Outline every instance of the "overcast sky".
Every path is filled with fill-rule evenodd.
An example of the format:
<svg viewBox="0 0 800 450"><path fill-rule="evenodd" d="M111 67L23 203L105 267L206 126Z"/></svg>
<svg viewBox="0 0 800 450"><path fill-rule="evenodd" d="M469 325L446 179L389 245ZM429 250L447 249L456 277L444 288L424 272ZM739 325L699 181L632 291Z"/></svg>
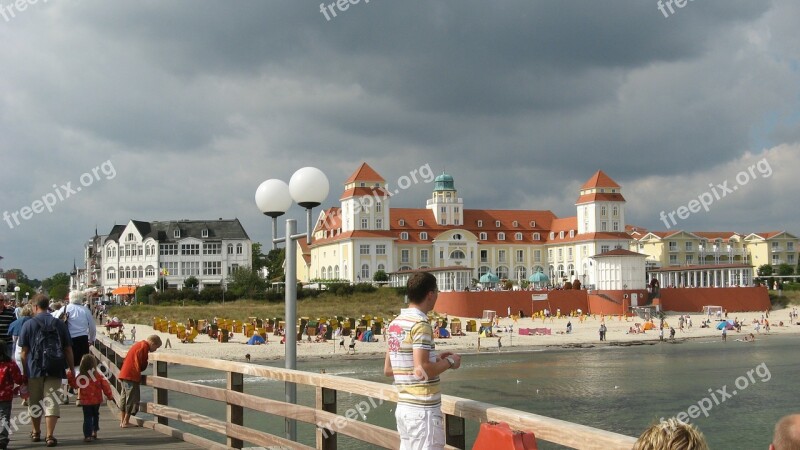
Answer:
<svg viewBox="0 0 800 450"><path fill-rule="evenodd" d="M254 204L254 191L265 178L288 179L300 166L322 167L333 185L325 206L337 205L343 181L365 160L395 186L399 177L427 164L434 171L451 173L467 208L548 209L560 217L574 216L578 187L600 168L622 185L629 224L665 231L660 212L668 213L722 184L732 188L740 171L742 183L705 209L671 223L671 229L735 231L741 233L777 230L799 233L796 178L800 167L800 30L800 1L704 0L662 14L655 0L446 0L362 1L326 19L318 1L39 1L22 11L0 0L0 145L2 161L0 242L1 267L22 269L31 277L43 278L70 268L97 227L101 235L130 219L147 220L239 218L253 241L268 242L270 225ZM424 207L433 185L420 183L392 198L392 206ZM43 212L20 216L26 205ZM44 196L53 206L42 211Z"/></svg>

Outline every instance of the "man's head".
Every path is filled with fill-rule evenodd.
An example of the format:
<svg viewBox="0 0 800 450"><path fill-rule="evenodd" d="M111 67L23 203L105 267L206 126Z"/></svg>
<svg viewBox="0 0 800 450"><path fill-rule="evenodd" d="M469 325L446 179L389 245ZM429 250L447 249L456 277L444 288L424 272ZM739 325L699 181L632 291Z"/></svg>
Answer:
<svg viewBox="0 0 800 450"><path fill-rule="evenodd" d="M800 450L800 414L793 414L783 417L776 425L773 440L770 446L770 450Z"/></svg>
<svg viewBox="0 0 800 450"><path fill-rule="evenodd" d="M35 307L37 313L44 312L48 311L50 300L46 295L42 294L38 294L33 297L32 302Z"/></svg>
<svg viewBox="0 0 800 450"><path fill-rule="evenodd" d="M151 335L145 340L149 343L151 352L155 352L156 350L162 346L162 342L159 336L157 335Z"/></svg>
<svg viewBox="0 0 800 450"><path fill-rule="evenodd" d="M412 275L407 283L407 293L410 303L417 305L421 304L432 297L433 295L434 301L438 291L436 278L431 274L427 272L418 272Z"/></svg>

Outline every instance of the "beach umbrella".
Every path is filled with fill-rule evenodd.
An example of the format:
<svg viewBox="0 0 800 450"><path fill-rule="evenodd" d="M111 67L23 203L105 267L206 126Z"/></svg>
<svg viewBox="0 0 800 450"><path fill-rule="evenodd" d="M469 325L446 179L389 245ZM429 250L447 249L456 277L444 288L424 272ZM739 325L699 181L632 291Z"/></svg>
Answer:
<svg viewBox="0 0 800 450"><path fill-rule="evenodd" d="M479 281L482 283L496 283L499 281L499 277L490 272L488 272L481 276Z"/></svg>
<svg viewBox="0 0 800 450"><path fill-rule="evenodd" d="M531 275L528 279L529 282L533 283L535 287L541 287L548 284L549 280L548 276L541 271L537 271Z"/></svg>

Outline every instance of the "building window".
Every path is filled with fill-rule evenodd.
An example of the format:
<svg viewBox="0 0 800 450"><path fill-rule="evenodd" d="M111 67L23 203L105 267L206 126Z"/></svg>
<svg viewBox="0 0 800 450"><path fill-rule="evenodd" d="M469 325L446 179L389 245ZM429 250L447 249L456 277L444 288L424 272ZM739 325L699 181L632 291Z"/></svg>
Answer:
<svg viewBox="0 0 800 450"><path fill-rule="evenodd" d="M376 212L382 212L382 203L379 201L377 201L375 207L376 205Z"/></svg>
<svg viewBox="0 0 800 450"><path fill-rule="evenodd" d="M420 226L424 226L424 221L421 219L417 221L417 225Z"/></svg>
<svg viewBox="0 0 800 450"><path fill-rule="evenodd" d="M482 220L478 220L477 222L477 226L480 228L483 227L483 222Z"/></svg>
<svg viewBox="0 0 800 450"><path fill-rule="evenodd" d="M619 213L619 210L617 206L614 206L612 209L612 216L614 217L618 217Z"/></svg>
<svg viewBox="0 0 800 450"><path fill-rule="evenodd" d="M559 234L559 239L563 239L564 237L564 231L560 231Z"/></svg>
<svg viewBox="0 0 800 450"><path fill-rule="evenodd" d="M175 229L173 235L174 238L180 238L180 229Z"/></svg>
<svg viewBox="0 0 800 450"><path fill-rule="evenodd" d="M607 245L602 245L601 248L601 253L605 253L609 251L609 246Z"/></svg>
<svg viewBox="0 0 800 450"><path fill-rule="evenodd" d="M612 231L619 231L619 222L615 221L613 222L612 223Z"/></svg>
<svg viewBox="0 0 800 450"><path fill-rule="evenodd" d="M498 262L502 263L506 263L507 261L507 255L506 250L498 250Z"/></svg>
<svg viewBox="0 0 800 450"><path fill-rule="evenodd" d="M200 245L198 244L182 244L181 247L181 254L184 255L199 255L200 253Z"/></svg>
<svg viewBox="0 0 800 450"><path fill-rule="evenodd" d="M575 231L574 230L570 230L569 235L570 238L574 238L575 234Z"/></svg>
<svg viewBox="0 0 800 450"><path fill-rule="evenodd" d="M220 254L222 253L221 248L221 243L205 243L203 246L203 254L206 255L215 255Z"/></svg>
<svg viewBox="0 0 800 450"><path fill-rule="evenodd" d="M567 251L567 260L570 261L573 259L573 250L572 248L568 248Z"/></svg>
<svg viewBox="0 0 800 450"><path fill-rule="evenodd" d="M499 228L501 225L501 221L497 220L498 221L495 221L496 228L497 227Z"/></svg>
<svg viewBox="0 0 800 450"><path fill-rule="evenodd" d="M236 254L240 255L243 254L243 246L240 242L236 247Z"/></svg>
<svg viewBox="0 0 800 450"><path fill-rule="evenodd" d="M488 239L487 234L486 232L480 232L479 235L479 239L484 241Z"/></svg>
<svg viewBox="0 0 800 450"><path fill-rule="evenodd" d="M229 243L227 246L227 253L228 255L232 255L234 253L234 249L233 244Z"/></svg>
<svg viewBox="0 0 800 450"><path fill-rule="evenodd" d="M678 250L678 246L677 242L673 241L669 241L668 245L669 247L669 251L672 252L677 252Z"/></svg>
<svg viewBox="0 0 800 450"><path fill-rule="evenodd" d="M161 244L160 247L160 255L164 256L177 255L178 255L178 244Z"/></svg>
<svg viewBox="0 0 800 450"><path fill-rule="evenodd" d="M339 278L339 267L337 264L334 268L333 279L338 280Z"/></svg>
<svg viewBox="0 0 800 450"><path fill-rule="evenodd" d="M512 226L514 227L518 227L519 226L518 221L517 222L516 220L512 222Z"/></svg>
<svg viewBox="0 0 800 450"><path fill-rule="evenodd" d="M408 240L408 233L406 232L401 232L400 235L400 239L403 240Z"/></svg>
<svg viewBox="0 0 800 450"><path fill-rule="evenodd" d="M484 262L482 263L488 262L488 250L480 250L480 262Z"/></svg>
<svg viewBox="0 0 800 450"><path fill-rule="evenodd" d="M364 280L369 280L370 278L370 269L368 264L363 264L361 270L361 279Z"/></svg>
<svg viewBox="0 0 800 450"><path fill-rule="evenodd" d="M497 237L498 240L505 240L505 233L503 232L498 232Z"/></svg>
<svg viewBox="0 0 800 450"><path fill-rule="evenodd" d="M534 261L536 262L540 262L541 260L541 250L534 250Z"/></svg>
<svg viewBox="0 0 800 450"><path fill-rule="evenodd" d="M440 225L446 225L446 220L445 218L441 218L440 221Z"/></svg>
<svg viewBox="0 0 800 450"><path fill-rule="evenodd" d="M378 218L377 220L376 218L376 223L375 225L376 229L382 229L382 219Z"/></svg>
<svg viewBox="0 0 800 450"><path fill-rule="evenodd" d="M385 255L386 253L386 245L384 244L376 244L376 254L379 255Z"/></svg>
<svg viewBox="0 0 800 450"><path fill-rule="evenodd" d="M440 209L441 213L446 213L447 211L446 212L446 207L444 206L443 205Z"/></svg>
<svg viewBox="0 0 800 450"><path fill-rule="evenodd" d="M428 239L428 235L427 232L421 232L420 235L420 240L426 240Z"/></svg>
<svg viewBox="0 0 800 450"><path fill-rule="evenodd" d="M460 241L464 239L463 238L461 234L457 233L455 234L454 234L452 239L456 241Z"/></svg>
<svg viewBox="0 0 800 450"><path fill-rule="evenodd" d="M693 245L691 241L687 241L686 243L685 241L685 251L691 252L692 250L693 252Z"/></svg>
<svg viewBox="0 0 800 450"><path fill-rule="evenodd" d="M497 269L497 276L501 279L508 279L508 267L506 266L498 266Z"/></svg>
<svg viewBox="0 0 800 450"><path fill-rule="evenodd" d="M692 264L693 264L693 255L689 254L685 255L685 261L687 265Z"/></svg>
<svg viewBox="0 0 800 450"><path fill-rule="evenodd" d="M791 254L787 255L787 263L791 265L793 265L795 262L795 256L794 254Z"/></svg>
<svg viewBox="0 0 800 450"><path fill-rule="evenodd" d="M409 261L410 256L410 252L408 249L405 249L401 250L401 255L400 262L403 263L408 263Z"/></svg>
<svg viewBox="0 0 800 450"><path fill-rule="evenodd" d="M368 229L368 218L362 218L361 221L361 229Z"/></svg>
<svg viewBox="0 0 800 450"><path fill-rule="evenodd" d="M515 240L520 241L523 239L522 234L521 232L517 232L516 234L515 232Z"/></svg>
<svg viewBox="0 0 800 450"><path fill-rule="evenodd" d="M405 226L405 221L403 219L399 219L398 223L400 227L401 226Z"/></svg>
<svg viewBox="0 0 800 450"><path fill-rule="evenodd" d="M536 241L539 241L540 239L540 233L537 232L532 234L532 239Z"/></svg>
<svg viewBox="0 0 800 450"><path fill-rule="evenodd" d="M669 255L669 264L672 265L678 265L678 262L677 255Z"/></svg>
<svg viewBox="0 0 800 450"><path fill-rule="evenodd" d="M607 213L607 211L606 206L601 206L601 217L606 217Z"/></svg>
<svg viewBox="0 0 800 450"><path fill-rule="evenodd" d="M218 275L222 275L222 265L221 261L203 261L203 275L208 276Z"/></svg>
<svg viewBox="0 0 800 450"><path fill-rule="evenodd" d="M207 229L202 229L201 232L201 237L204 238L208 238L209 236L209 230Z"/></svg>
<svg viewBox="0 0 800 450"><path fill-rule="evenodd" d="M196 276L200 275L200 265L199 261L185 261L181 263L181 276Z"/></svg>
<svg viewBox="0 0 800 450"><path fill-rule="evenodd" d="M466 257L463 251L459 250L454 250L450 255L450 259L465 259Z"/></svg>
<svg viewBox="0 0 800 450"><path fill-rule="evenodd" d="M523 262L524 260L524 251L522 250L516 250L516 262Z"/></svg>
<svg viewBox="0 0 800 450"><path fill-rule="evenodd" d="M551 262L553 259L553 249L548 249L548 258Z"/></svg>
<svg viewBox="0 0 800 450"><path fill-rule="evenodd" d="M790 241L787 241L786 243L787 247L787 251L789 252L793 252L794 250L794 242Z"/></svg>
<svg viewBox="0 0 800 450"><path fill-rule="evenodd" d="M369 255L370 253L370 245L368 244L361 244L360 247L360 255Z"/></svg>
<svg viewBox="0 0 800 450"><path fill-rule="evenodd" d="M552 230L549 234L549 239L552 240L554 239L555 235L555 234Z"/></svg>
<svg viewBox="0 0 800 450"><path fill-rule="evenodd" d="M530 227L535 228L536 226L536 222L534 221L530 221Z"/></svg>
<svg viewBox="0 0 800 450"><path fill-rule="evenodd" d="M383 264L378 264L377 269L377 270L382 271L386 272L385 271L385 265Z"/></svg>
<svg viewBox="0 0 800 450"><path fill-rule="evenodd" d="M428 263L429 261L429 250L425 249L422 249L420 252L420 262L423 263Z"/></svg>
<svg viewBox="0 0 800 450"><path fill-rule="evenodd" d="M179 274L178 269L178 261L174 261L170 262L161 262L158 267L160 268L159 273L164 276L174 276Z"/></svg>
<svg viewBox="0 0 800 450"><path fill-rule="evenodd" d="M560 247L557 251L558 256L558 260L562 260L563 258L563 249L561 248Z"/></svg>
<svg viewBox="0 0 800 450"><path fill-rule="evenodd" d="M115 280L116 278L116 273L114 269L113 268L109 268L107 271L107 277L106 275L107 280Z"/></svg>
<svg viewBox="0 0 800 450"><path fill-rule="evenodd" d="M607 231L607 222L605 221L603 221L600 223L601 227L601 231Z"/></svg>

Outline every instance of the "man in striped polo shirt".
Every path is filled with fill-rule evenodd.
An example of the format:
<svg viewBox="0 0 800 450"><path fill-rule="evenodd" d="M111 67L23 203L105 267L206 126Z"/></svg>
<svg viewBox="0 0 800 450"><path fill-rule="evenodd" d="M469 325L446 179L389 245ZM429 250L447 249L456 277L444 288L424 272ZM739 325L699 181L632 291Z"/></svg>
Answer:
<svg viewBox="0 0 800 450"><path fill-rule="evenodd" d="M442 449L445 444L444 421L441 409L441 397L439 381L439 375L447 369L457 369L461 362L461 357L451 352L436 353L432 327L426 314L434 308L438 295L436 278L428 272L419 272L411 276L407 284L407 293L410 308L402 309L399 315L389 325L387 331L388 350L385 360L384 372L385 376L393 376L398 392L398 400L396 412L397 427L401 440L400 450Z"/></svg>

